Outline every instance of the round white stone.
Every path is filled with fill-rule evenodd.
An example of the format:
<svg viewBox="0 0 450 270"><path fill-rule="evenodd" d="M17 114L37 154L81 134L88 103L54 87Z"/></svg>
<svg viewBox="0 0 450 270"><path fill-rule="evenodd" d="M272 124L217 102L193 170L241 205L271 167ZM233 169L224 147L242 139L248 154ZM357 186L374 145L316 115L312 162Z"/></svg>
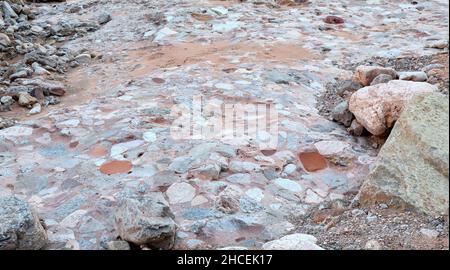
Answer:
<svg viewBox="0 0 450 270"><path fill-rule="evenodd" d="M300 192L303 190L302 186L298 183L294 181L287 179L281 178L274 180L275 181L273 182L282 188L291 191L295 193Z"/></svg>
<svg viewBox="0 0 450 270"><path fill-rule="evenodd" d="M157 137L155 133L150 131L143 133L143 139L147 142L155 142L157 139Z"/></svg>
<svg viewBox="0 0 450 270"><path fill-rule="evenodd" d="M350 147L348 143L336 140L332 140L328 141L322 141L315 144L315 146L321 155L327 156L337 154L343 152L346 148Z"/></svg>
<svg viewBox="0 0 450 270"><path fill-rule="evenodd" d="M189 202L195 197L196 193L196 191L194 187L187 183L175 183L169 187L166 193L170 203L172 204L176 204Z"/></svg>
<svg viewBox="0 0 450 270"><path fill-rule="evenodd" d="M245 194L250 198L257 202L260 202L264 197L263 191L261 189L257 188L252 188L248 190L247 190Z"/></svg>

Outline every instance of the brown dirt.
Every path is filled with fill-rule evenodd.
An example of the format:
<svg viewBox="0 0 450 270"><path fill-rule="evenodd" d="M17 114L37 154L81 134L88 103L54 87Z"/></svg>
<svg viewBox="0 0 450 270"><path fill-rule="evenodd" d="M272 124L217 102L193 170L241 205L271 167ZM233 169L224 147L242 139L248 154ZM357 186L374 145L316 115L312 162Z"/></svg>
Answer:
<svg viewBox="0 0 450 270"><path fill-rule="evenodd" d="M188 42L175 45L165 46L162 48L155 49L154 45L142 46L135 49L129 53L127 62L131 65L139 62L139 66L128 74L133 78L138 78L146 75L159 68L167 68L208 61L214 65L219 66L223 69L231 69L236 67L229 63L229 59L222 57L228 54L243 55L247 53L260 60L273 59L277 62L282 63L289 63L293 60L311 60L318 59L319 56L296 44L286 43L280 43L269 46L264 46L256 44L244 43L233 44L226 41L222 41L209 44L193 43Z"/></svg>

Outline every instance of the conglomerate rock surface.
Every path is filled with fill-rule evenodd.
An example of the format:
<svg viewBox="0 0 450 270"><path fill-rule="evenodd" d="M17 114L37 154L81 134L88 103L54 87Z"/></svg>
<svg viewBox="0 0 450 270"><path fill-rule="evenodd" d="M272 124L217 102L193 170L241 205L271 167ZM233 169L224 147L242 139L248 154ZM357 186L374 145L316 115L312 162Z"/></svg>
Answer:
<svg viewBox="0 0 450 270"><path fill-rule="evenodd" d="M0 116L0 194L16 194L36 207L47 228L50 249L100 249L117 238L115 213L122 195L161 192L169 204L177 229L173 248L217 248L228 247L261 249L265 243L279 239L276 246L294 242L285 237L298 232L297 221L305 218L309 210L331 201L346 200L355 196L377 155L365 137L352 137L344 127L321 116L316 108L317 98L328 82L353 76L352 72L340 67L374 57L392 58L415 55L430 55L447 50L443 37L448 36L448 1L354 1L280 1L291 4L278 6L277 1L231 1L183 0L161 1L78 0L55 4L40 3L30 4L34 17L26 31L53 29L56 35L47 51L55 56L50 59L29 55L42 64L30 70L31 62L17 64L24 71L6 79L1 89L10 89L11 82L35 88L43 85L16 76L35 74L63 83L65 92L59 104L30 110L15 103ZM274 132L263 131L257 136L234 136L235 126L224 125L216 132L206 132L210 124L219 123L222 118L213 113L227 106L233 110L242 109L255 120L253 112L261 107L272 113L268 123L277 128ZM13 27L7 36L0 39L12 53ZM322 245L323 224L316 224L317 249ZM40 68L46 64L54 64L54 73L48 74ZM294 239L296 248L304 248L303 242ZM22 42L20 47L39 49ZM246 129L239 117L235 124ZM193 136L189 131L199 131L201 136ZM441 238L447 231L439 229ZM7 59L12 63L22 58ZM316 240L307 244L316 247Z"/></svg>

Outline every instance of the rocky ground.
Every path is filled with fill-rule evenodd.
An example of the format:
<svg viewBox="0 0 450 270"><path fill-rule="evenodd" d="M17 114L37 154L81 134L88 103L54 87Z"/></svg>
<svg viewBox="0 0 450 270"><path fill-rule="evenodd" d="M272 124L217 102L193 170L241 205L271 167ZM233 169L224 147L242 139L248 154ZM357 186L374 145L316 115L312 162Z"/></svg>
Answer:
<svg viewBox="0 0 450 270"><path fill-rule="evenodd" d="M240 1L178 0L168 1L70 0L62 3L35 3L22 6L16 1L0 1L0 178L0 196L15 195L36 209L47 235L46 249L114 249L133 248L215 249L220 248L258 249L262 248L355 249L448 249L448 216L422 214L412 209L397 209L383 203L361 207L355 198L375 162L381 145L364 128L348 130L354 114L347 114L347 127L333 120L331 111L363 86L351 84L358 66L378 64L399 71L423 71L428 82L448 96L448 1L314 1ZM276 110L276 132L254 137L246 136L221 139L174 136L173 129L189 126L189 119L179 118L182 112L194 110L199 96L207 112L231 104L235 107L258 104ZM21 203L8 199L14 206L0 210L0 216L10 217L12 210L20 206L21 220L37 220ZM193 122L204 126L219 121L214 114L195 115ZM1 230L7 224L0 228L0 248L12 248L15 237ZM277 140L276 151L259 147L273 137ZM41 224L29 225L34 234L41 234ZM137 224L150 224L151 230L144 232ZM233 126L222 129L226 134L234 131Z"/></svg>
<svg viewBox="0 0 450 270"><path fill-rule="evenodd" d="M370 59L357 63L353 63L342 66L342 68L351 71L355 70L357 66L364 65L378 65L383 67L392 68L396 70L404 71L419 70L417 71L425 70L430 75L428 78L428 82L438 85L441 92L448 95L449 83L449 59L448 52L444 52L435 54L417 57L387 58L378 57ZM321 95L319 100L320 104L319 106L321 113L325 116L331 116L333 108L346 98L352 91L345 93L346 87L348 87L350 78L346 80L341 79L326 85L326 90ZM356 86L357 88L361 86Z"/></svg>
<svg viewBox="0 0 450 270"><path fill-rule="evenodd" d="M411 211L403 211L390 209L384 204L368 207L355 208L347 207L350 203L345 201L337 201L315 207L307 214L307 218L299 220L295 223L298 228L297 232L309 234L317 236L319 245L327 249L338 250L357 250L362 249L377 250L381 250L442 249L448 249L448 219L440 217L432 217L415 213Z"/></svg>

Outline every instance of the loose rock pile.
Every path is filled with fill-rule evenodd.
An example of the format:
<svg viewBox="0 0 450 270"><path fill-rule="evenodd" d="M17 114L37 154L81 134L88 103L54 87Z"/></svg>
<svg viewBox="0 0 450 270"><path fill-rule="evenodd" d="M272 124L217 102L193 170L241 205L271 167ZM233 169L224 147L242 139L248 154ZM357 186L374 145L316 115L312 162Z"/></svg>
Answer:
<svg viewBox="0 0 450 270"><path fill-rule="evenodd" d="M435 217L413 211L395 210L391 209L384 203L353 207L348 207L345 203L351 202L346 200L344 201L337 201L327 203L323 203L312 209L307 218L299 221L295 226L299 228L298 233L311 234L317 238L316 244L328 250L357 250L364 249L368 250L379 249L383 250L390 249L398 250L421 249L448 249L448 220L441 217ZM380 227L384 229L379 230Z"/></svg>
<svg viewBox="0 0 450 270"><path fill-rule="evenodd" d="M40 249L47 243L47 235L35 211L24 201L14 196L9 196L5 197L0 197L0 250L12 250L17 249L21 250Z"/></svg>
<svg viewBox="0 0 450 270"><path fill-rule="evenodd" d="M58 75L66 72L68 68L75 67L96 56L84 50L72 50L62 47L58 44L67 40L79 37L96 30L103 24L110 20L109 15L99 17L94 20L83 21L70 19L64 19L53 21L39 20L40 11L29 4L21 1L0 1L0 112L11 111L15 103L30 110L29 115L39 113L43 107L60 103L60 97L66 93L66 86L60 82L61 77ZM40 3L49 1L36 1Z"/></svg>
<svg viewBox="0 0 450 270"><path fill-rule="evenodd" d="M322 103L319 107L320 111L335 121L340 123L347 127L349 132L360 137L366 130L372 135L386 137L410 99L415 95L426 92L439 92L448 93L448 88L441 81L448 80L443 74L437 75L438 70L444 71L445 66L435 63L428 64L419 71L397 71L393 68L385 67L377 64L396 67L400 69L411 68L419 68L417 64L407 65L400 59L396 62L391 60L379 59L354 67L355 73L353 78L328 85L328 89L322 97ZM411 60L423 64L431 61L428 56ZM440 76L436 82L435 76ZM366 65L372 63L376 65Z"/></svg>
<svg viewBox="0 0 450 270"><path fill-rule="evenodd" d="M340 100L330 113L333 120L341 123L347 127L349 131L355 135L362 135L365 129L375 137L387 138L386 144L382 148L372 170L363 185L357 198L364 205L380 203L399 208L415 209L429 215L439 216L448 214L448 154L449 148L447 140L441 138L448 138L448 91L442 91L440 84L433 85L429 83L429 71L435 69L445 69L443 65L432 63L417 71L398 72L392 68L387 68L380 66L361 65L356 67L354 78L337 86L335 91L327 98L336 97Z"/></svg>
<svg viewBox="0 0 450 270"><path fill-rule="evenodd" d="M116 216L116 224L117 230L121 238L136 245L140 246L144 245L152 248L167 249L172 248L175 237L176 225L173 219L174 217L162 193L152 193L144 196L137 195L127 196L120 200Z"/></svg>

